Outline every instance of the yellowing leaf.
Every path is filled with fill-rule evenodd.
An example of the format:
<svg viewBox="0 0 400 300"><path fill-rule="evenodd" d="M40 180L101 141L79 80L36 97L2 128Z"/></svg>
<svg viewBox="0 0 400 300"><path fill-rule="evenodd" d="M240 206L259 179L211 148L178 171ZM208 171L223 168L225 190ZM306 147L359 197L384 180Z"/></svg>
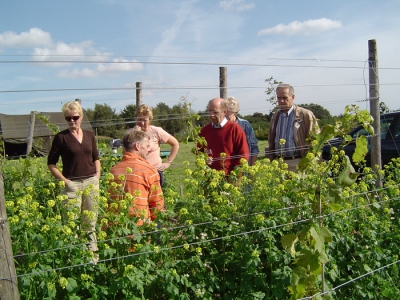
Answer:
<svg viewBox="0 0 400 300"><path fill-rule="evenodd" d="M313 226L312 228L311 226L310 233L311 235L315 241L315 248L317 251L322 252L324 248L324 243L321 239L319 235Z"/></svg>
<svg viewBox="0 0 400 300"><path fill-rule="evenodd" d="M341 210L342 208L343 210L343 206L339 205L341 204L333 203L328 203L327 205L333 212L337 212Z"/></svg>
<svg viewBox="0 0 400 300"><path fill-rule="evenodd" d="M324 227L321 227L319 233L321 237L325 243L333 241L332 240L332 235L328 229Z"/></svg>
<svg viewBox="0 0 400 300"><path fill-rule="evenodd" d="M291 254L294 254L295 252L295 244L298 240L297 235L293 234L287 234L283 236L282 235L281 241L283 248Z"/></svg>
<svg viewBox="0 0 400 300"><path fill-rule="evenodd" d="M354 162L357 163L363 161L365 157L368 152L367 140L366 136L362 135L356 141L356 145L355 150L352 157Z"/></svg>
<svg viewBox="0 0 400 300"><path fill-rule="evenodd" d="M345 156L345 165L338 177L338 184L348 186L352 185L355 181L357 177L357 173L355 172L354 168L351 164L350 159L347 157L349 156Z"/></svg>
<svg viewBox="0 0 400 300"><path fill-rule="evenodd" d="M326 263L330 260L329 259L325 252L324 251L320 253L319 254L319 258L318 256L319 262L326 264L324 263Z"/></svg>

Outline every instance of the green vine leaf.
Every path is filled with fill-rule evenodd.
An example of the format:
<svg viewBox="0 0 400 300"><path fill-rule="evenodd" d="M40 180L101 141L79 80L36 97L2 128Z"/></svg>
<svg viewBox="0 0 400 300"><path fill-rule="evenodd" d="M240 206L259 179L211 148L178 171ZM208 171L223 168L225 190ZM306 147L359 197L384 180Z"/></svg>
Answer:
<svg viewBox="0 0 400 300"><path fill-rule="evenodd" d="M216 221L215 223L218 227L222 228L226 226L228 224L224 221Z"/></svg>
<svg viewBox="0 0 400 300"><path fill-rule="evenodd" d="M368 153L368 149L367 140L366 136L362 135L356 141L356 147L352 157L354 162L357 163L362 162L367 154Z"/></svg>
<svg viewBox="0 0 400 300"><path fill-rule="evenodd" d="M333 125L327 124L322 129L320 133L316 137L315 144L316 145L312 148L318 151L320 150L329 139L333 138L335 133L335 129ZM316 151L312 151L315 152L316 154Z"/></svg>
<svg viewBox="0 0 400 300"><path fill-rule="evenodd" d="M320 268L319 257L320 253L313 253L312 251L305 249L303 249L298 257L294 260L294 264L296 264L303 267L309 267L310 272L316 271Z"/></svg>
<svg viewBox="0 0 400 300"><path fill-rule="evenodd" d="M310 227L310 225L306 224L308 225L303 226L303 227L300 231L299 233L298 231L298 236L299 240L305 240L307 237L309 233Z"/></svg>
<svg viewBox="0 0 400 300"><path fill-rule="evenodd" d="M322 264L318 264L318 268L314 270L310 270L310 274L314 275L318 275L322 274Z"/></svg>
<svg viewBox="0 0 400 300"><path fill-rule="evenodd" d="M341 172L338 177L338 184L346 186L350 186L351 185L355 182L358 175L355 171L354 167L351 164L349 157L346 154L345 159L345 166L343 170Z"/></svg>
<svg viewBox="0 0 400 300"><path fill-rule="evenodd" d="M67 292L72 292L78 288L77 281L73 278L67 278L68 284L66 287L66 289L69 291Z"/></svg>
<svg viewBox="0 0 400 300"><path fill-rule="evenodd" d="M342 197L341 198L342 192L342 188L338 186L337 188L333 188L329 189L328 193L326 197L327 201L329 201L329 203L336 203L341 201Z"/></svg>
<svg viewBox="0 0 400 300"><path fill-rule="evenodd" d="M296 299L300 298L305 294L306 288L306 284L299 284L300 278L301 277L293 273L291 285L288 288L289 292L293 295L292 299Z"/></svg>
<svg viewBox="0 0 400 300"><path fill-rule="evenodd" d="M375 202L371 204L373 205L372 206L378 209L382 208L380 207L382 206Z"/></svg>
<svg viewBox="0 0 400 300"><path fill-rule="evenodd" d="M329 230L325 227L320 227L320 233L319 233L321 237L324 241L325 243L332 242L332 235Z"/></svg>
<svg viewBox="0 0 400 300"><path fill-rule="evenodd" d="M343 206L339 204L335 203L328 203L327 206L334 212L338 212L343 209Z"/></svg>
<svg viewBox="0 0 400 300"><path fill-rule="evenodd" d="M322 252L324 248L324 242L319 235L314 227L313 226L310 230L310 233L314 240L315 240L315 244L314 247L318 252Z"/></svg>
<svg viewBox="0 0 400 300"><path fill-rule="evenodd" d="M327 256L325 251L321 251L323 252L319 253L319 258L318 256L319 261L323 264L327 263L329 260L328 256Z"/></svg>
<svg viewBox="0 0 400 300"><path fill-rule="evenodd" d="M289 253L293 255L295 254L295 244L298 240L298 238L296 234L287 234L283 236L282 235L281 241L283 248Z"/></svg>

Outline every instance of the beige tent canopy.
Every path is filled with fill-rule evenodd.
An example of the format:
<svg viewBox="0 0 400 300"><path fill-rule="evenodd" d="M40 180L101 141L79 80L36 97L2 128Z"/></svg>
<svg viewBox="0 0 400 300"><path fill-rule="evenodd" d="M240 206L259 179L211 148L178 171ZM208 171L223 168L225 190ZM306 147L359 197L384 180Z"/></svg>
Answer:
<svg viewBox="0 0 400 300"><path fill-rule="evenodd" d="M68 128L68 123L65 121L63 112L36 112L34 122L31 122L31 115L10 115L0 114L0 119L2 135L2 138L4 142L4 154L13 157L25 156L31 130L31 123L33 123L33 138L32 145L34 150L38 153L43 155L47 155L51 147L52 140L55 134L46 123L42 121L41 116L45 117L48 121L49 124L57 126L60 132L61 131ZM80 128L93 131L93 129L85 114Z"/></svg>

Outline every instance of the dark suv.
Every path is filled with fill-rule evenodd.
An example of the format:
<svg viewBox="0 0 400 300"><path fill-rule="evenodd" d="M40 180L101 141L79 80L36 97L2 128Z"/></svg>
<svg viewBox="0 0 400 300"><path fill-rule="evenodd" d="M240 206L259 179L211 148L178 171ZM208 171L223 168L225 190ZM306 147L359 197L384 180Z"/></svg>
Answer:
<svg viewBox="0 0 400 300"><path fill-rule="evenodd" d="M389 163L392 159L400 156L400 110L392 113L382 114L380 117L381 134L380 132L381 142L381 155L382 165ZM351 131L349 134L355 140L357 136L363 135L367 136L368 146L368 153L365 158L368 167L371 163L370 146L370 135L361 125ZM329 140L329 144L325 145L322 150L322 158L328 161L331 157L330 151L331 145L337 147L341 145L344 140L341 138L336 138ZM351 160L355 149L355 142L352 142L343 148L346 154Z"/></svg>

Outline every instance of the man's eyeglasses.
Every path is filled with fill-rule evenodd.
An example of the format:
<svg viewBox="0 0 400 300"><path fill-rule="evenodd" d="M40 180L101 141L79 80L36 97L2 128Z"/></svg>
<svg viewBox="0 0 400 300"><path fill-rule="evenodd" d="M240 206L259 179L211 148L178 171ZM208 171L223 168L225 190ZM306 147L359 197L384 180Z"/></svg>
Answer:
<svg viewBox="0 0 400 300"><path fill-rule="evenodd" d="M66 116L65 119L65 120L69 122L73 120L76 121L80 119L80 116L69 116L71 117Z"/></svg>

